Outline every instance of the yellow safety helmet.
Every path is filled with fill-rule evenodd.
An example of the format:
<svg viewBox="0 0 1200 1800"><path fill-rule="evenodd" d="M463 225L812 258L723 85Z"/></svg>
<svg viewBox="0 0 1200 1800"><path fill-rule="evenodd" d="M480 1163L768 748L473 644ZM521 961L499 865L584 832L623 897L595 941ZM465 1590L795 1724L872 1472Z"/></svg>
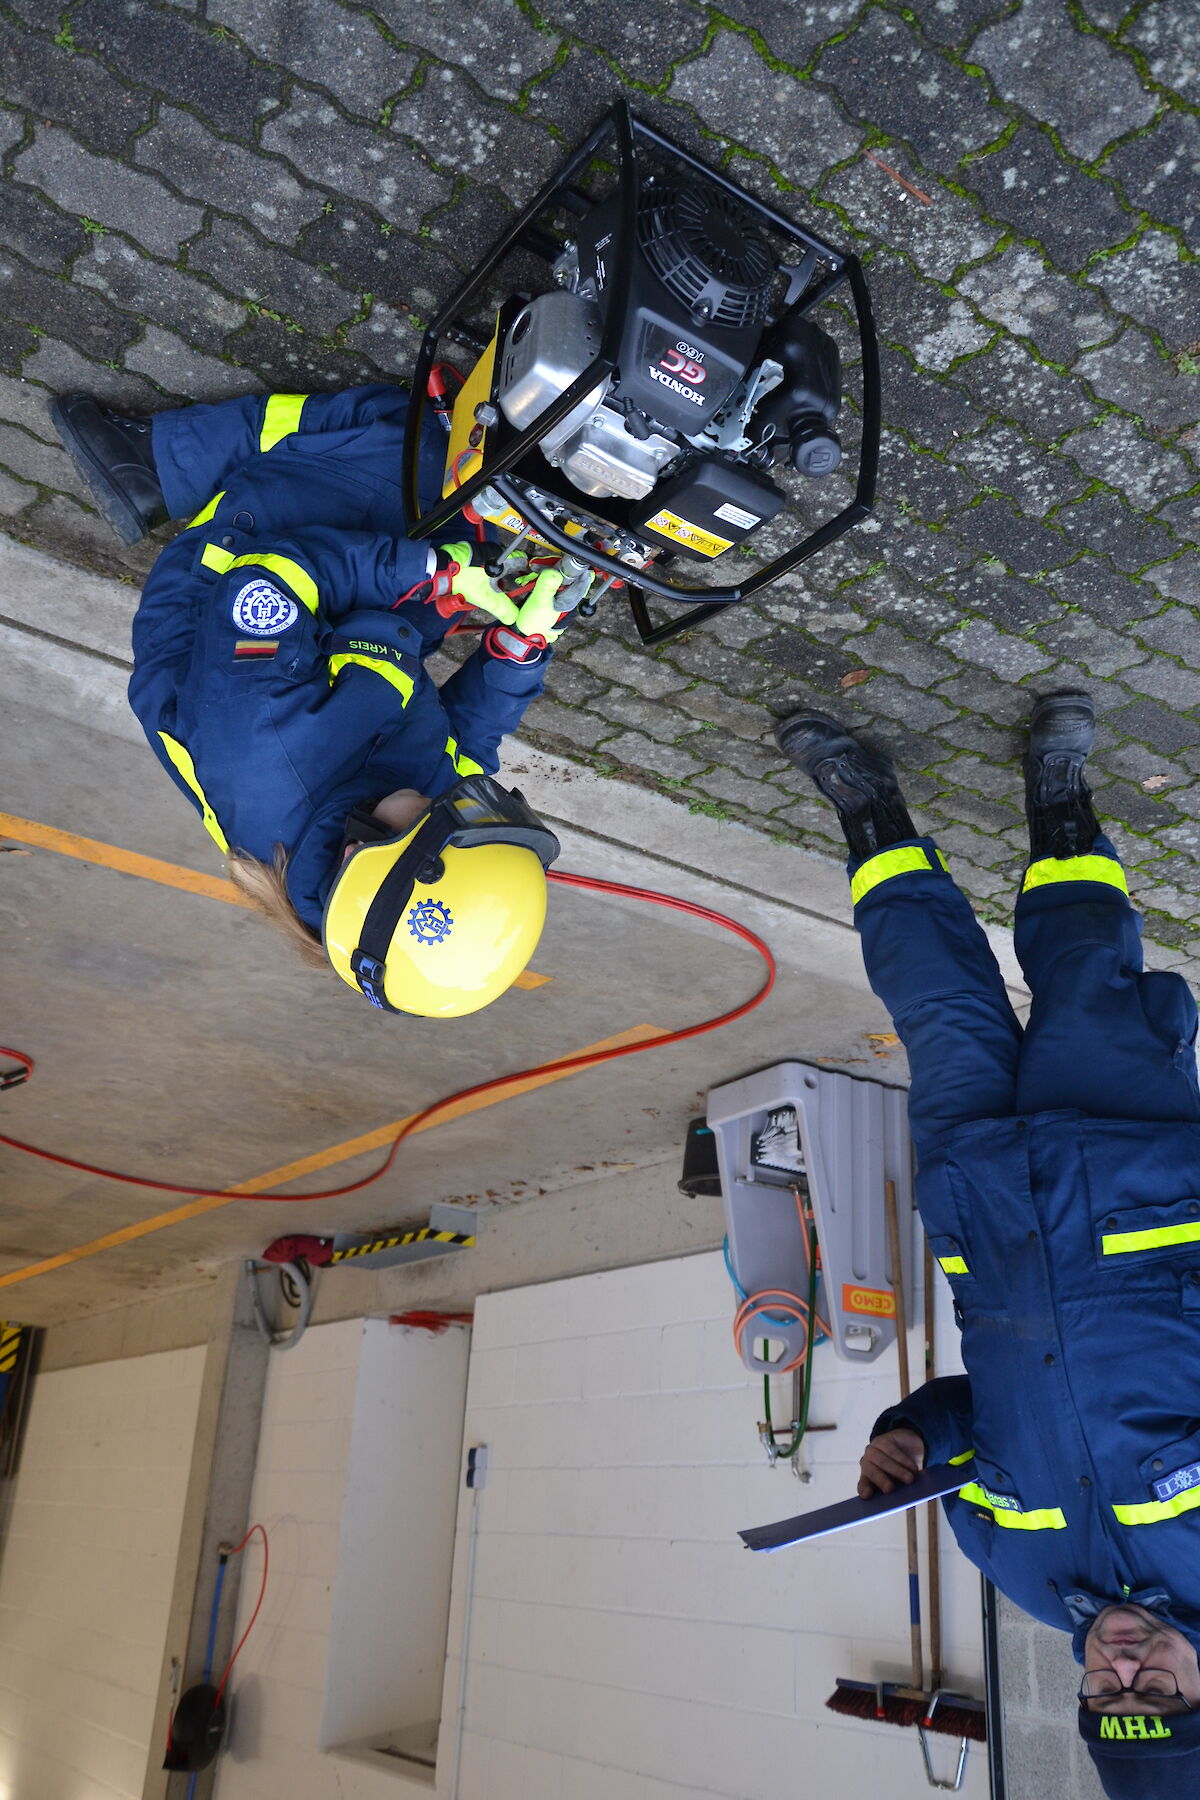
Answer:
<svg viewBox="0 0 1200 1800"><path fill-rule="evenodd" d="M560 843L515 790L509 792L489 777L472 774L441 795L405 834L353 847L329 891L323 918L323 946L337 974L381 1010L440 1018L462 1016L486 1006L508 988L530 960L542 930L546 908L546 869L559 853Z"/></svg>

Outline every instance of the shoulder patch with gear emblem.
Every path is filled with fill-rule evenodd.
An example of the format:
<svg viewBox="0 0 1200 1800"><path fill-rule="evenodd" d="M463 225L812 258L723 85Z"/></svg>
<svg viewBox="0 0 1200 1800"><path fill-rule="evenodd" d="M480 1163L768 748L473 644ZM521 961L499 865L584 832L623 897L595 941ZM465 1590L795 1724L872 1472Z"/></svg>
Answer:
<svg viewBox="0 0 1200 1800"><path fill-rule="evenodd" d="M234 626L240 631L255 637L276 637L295 622L299 610L296 602L269 580L258 578L248 582L239 589L233 601L231 615Z"/></svg>

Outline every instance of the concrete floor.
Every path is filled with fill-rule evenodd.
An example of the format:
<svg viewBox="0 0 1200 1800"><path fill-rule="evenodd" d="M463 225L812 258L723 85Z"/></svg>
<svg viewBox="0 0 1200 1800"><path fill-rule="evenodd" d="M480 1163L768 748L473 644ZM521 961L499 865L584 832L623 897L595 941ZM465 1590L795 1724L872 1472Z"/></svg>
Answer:
<svg viewBox="0 0 1200 1800"><path fill-rule="evenodd" d="M557 890L533 968L553 979L533 991L514 990L481 1015L447 1024L380 1018L335 980L300 968L270 930L241 909L9 838L0 866L5 972L2 1038L38 1059L34 1081L0 1097L0 1126L9 1134L81 1159L166 1181L231 1186L388 1125L454 1089L576 1052L638 1026L675 1028L738 1003L758 986L762 964L751 950L715 927L627 901ZM823 1058L903 1081L903 1055L869 1043L889 1023L864 981L837 867L511 742L503 771L557 824L565 844L560 866L685 895L744 919L771 942L781 962L776 993L751 1017L712 1035L585 1072L412 1138L379 1186L340 1201L291 1206L240 1201L6 1287L5 1314L47 1325L210 1282L219 1261L259 1250L277 1233L422 1221L431 1201L461 1198L507 1208L543 1194L602 1192L606 1173L673 1161L709 1086L781 1057ZM216 876L220 864L196 817L155 765L122 701L135 592L0 542L0 745L7 812ZM181 1205L179 1198L76 1174L4 1149L0 1277ZM312 1189L356 1179L380 1160L376 1152L330 1165L295 1185ZM610 1261L636 1261L647 1252L627 1219ZM604 1237L604 1216L573 1204L584 1238ZM702 1249L691 1218L678 1248ZM519 1244L520 1216L505 1222L510 1242Z"/></svg>

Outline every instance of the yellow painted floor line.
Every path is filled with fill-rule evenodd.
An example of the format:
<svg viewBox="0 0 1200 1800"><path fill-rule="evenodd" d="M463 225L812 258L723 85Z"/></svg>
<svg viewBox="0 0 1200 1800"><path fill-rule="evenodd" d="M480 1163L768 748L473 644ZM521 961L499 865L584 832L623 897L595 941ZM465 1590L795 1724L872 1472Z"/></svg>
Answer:
<svg viewBox="0 0 1200 1800"><path fill-rule="evenodd" d="M166 886L217 900L252 911L256 910L227 879L209 875L4 812L0 812L0 837L106 867ZM526 970L517 976L513 985L531 991L550 982L553 977Z"/></svg>
<svg viewBox="0 0 1200 1800"><path fill-rule="evenodd" d="M235 1195L251 1196L260 1191L272 1190L302 1176L390 1144L413 1115L409 1116L232 1186L230 1197L200 1196L166 1212L132 1224L28 1266L0 1275L0 1288L11 1287L231 1204ZM549 1069L532 1074L502 1089L469 1096L415 1128L414 1135L584 1071ZM568 1054L577 1056L639 1042L663 1035L660 1027L642 1024Z"/></svg>
<svg viewBox="0 0 1200 1800"><path fill-rule="evenodd" d="M203 874L193 870L0 811L0 836L80 860L97 864L171 887L253 910L227 879Z"/></svg>

